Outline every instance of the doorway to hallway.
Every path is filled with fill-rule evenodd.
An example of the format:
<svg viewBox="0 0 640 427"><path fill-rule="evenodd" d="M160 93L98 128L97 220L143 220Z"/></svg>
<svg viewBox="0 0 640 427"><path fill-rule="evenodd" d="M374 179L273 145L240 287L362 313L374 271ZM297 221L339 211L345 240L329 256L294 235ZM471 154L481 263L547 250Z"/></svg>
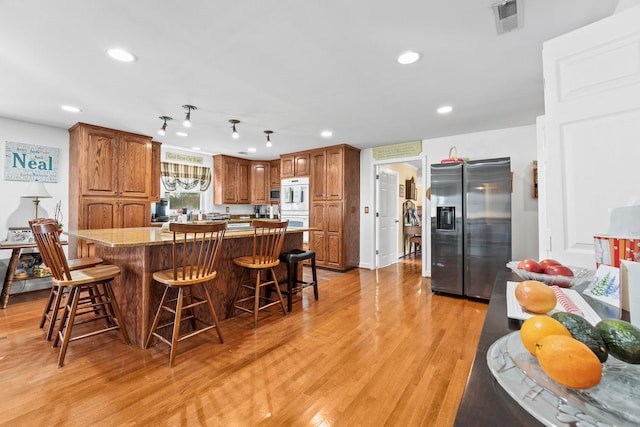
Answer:
<svg viewBox="0 0 640 427"><path fill-rule="evenodd" d="M395 263L409 255L408 240L405 231L410 230L412 235L416 234L423 237L423 243L421 249L427 248L429 243L423 236L425 228L425 218L429 218L428 200L425 196L426 166L426 158L419 157L393 161L395 163L385 163L381 162L375 165L375 193L376 203L374 235L376 254L376 269ZM405 227L404 214L404 207L409 200L414 207L417 221L409 224L409 228ZM427 277L427 250L421 250L418 254L422 267L422 276ZM393 182L391 176L397 177L397 181ZM411 181L411 187L407 186L407 181ZM407 192L408 187L413 191Z"/></svg>

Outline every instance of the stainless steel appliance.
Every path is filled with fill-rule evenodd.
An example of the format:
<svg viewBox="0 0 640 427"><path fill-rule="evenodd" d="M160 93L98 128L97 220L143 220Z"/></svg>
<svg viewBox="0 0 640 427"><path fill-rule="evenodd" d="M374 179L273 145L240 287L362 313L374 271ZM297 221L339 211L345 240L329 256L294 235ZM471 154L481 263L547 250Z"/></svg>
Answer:
<svg viewBox="0 0 640 427"><path fill-rule="evenodd" d="M162 198L157 202L152 205L152 222L165 222L169 221L169 217L167 213L168 200Z"/></svg>
<svg viewBox="0 0 640 427"><path fill-rule="evenodd" d="M283 220L289 220L289 227L309 227L309 177L302 177L296 178L283 179L281 182L280 216ZM308 243L308 232L303 232L303 243Z"/></svg>
<svg viewBox="0 0 640 427"><path fill-rule="evenodd" d="M431 166L431 283L432 291L484 299L490 298L497 272L505 268L506 264L511 258L511 193L510 158L498 158L455 163L435 164Z"/></svg>
<svg viewBox="0 0 640 427"><path fill-rule="evenodd" d="M276 204L280 202L280 198L281 190L280 188L271 188L270 191L270 203L276 203Z"/></svg>

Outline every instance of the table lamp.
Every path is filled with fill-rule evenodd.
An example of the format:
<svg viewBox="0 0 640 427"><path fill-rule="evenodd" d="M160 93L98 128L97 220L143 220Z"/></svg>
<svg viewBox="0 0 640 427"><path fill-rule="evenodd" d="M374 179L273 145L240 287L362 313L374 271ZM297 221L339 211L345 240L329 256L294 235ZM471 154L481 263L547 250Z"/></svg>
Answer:
<svg viewBox="0 0 640 427"><path fill-rule="evenodd" d="M23 198L32 198L35 208L35 217L33 218L38 218L38 206L41 198L50 198L52 197L46 189L43 183L38 181L33 181L29 183L29 184L25 195L21 196Z"/></svg>

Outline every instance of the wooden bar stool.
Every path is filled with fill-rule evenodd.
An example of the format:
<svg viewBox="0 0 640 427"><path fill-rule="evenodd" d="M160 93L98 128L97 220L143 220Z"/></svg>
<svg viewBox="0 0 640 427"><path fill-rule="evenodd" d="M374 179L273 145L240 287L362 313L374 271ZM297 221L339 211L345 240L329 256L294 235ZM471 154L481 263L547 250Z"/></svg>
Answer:
<svg viewBox="0 0 640 427"><path fill-rule="evenodd" d="M173 233L173 268L153 273L153 279L166 287L145 343L147 349L153 336L170 346L169 366L172 368L178 342L215 328L222 344L223 338L218 319L209 293L204 284L211 281L217 277L216 267L220 249L227 225L225 221L211 224L191 224L171 223L169 228ZM210 319L199 317L195 308L201 305L206 305ZM173 314L173 319L167 323L159 325L163 311ZM157 331L172 326L171 338L168 339ZM191 321L191 329L181 335L182 321ZM204 297L194 296L192 288L196 286L200 287ZM170 289L177 289L177 297L169 299L169 295Z"/></svg>
<svg viewBox="0 0 640 427"><path fill-rule="evenodd" d="M59 238L57 223L45 222L32 224L31 228L46 266L51 270L53 286L59 287L58 293L66 295L60 322L54 342L53 347L61 345L58 360L58 368L63 366L67 349L70 342L119 329L126 344L130 342L124 323L111 286L111 281L121 273L118 266L104 264L71 272ZM105 326L76 336L72 336L72 329L75 324L92 322L104 319ZM80 293L86 291L91 297L84 303L80 305ZM57 311L58 304L54 303L53 310ZM55 316L52 312L51 322L55 322ZM65 293L65 288L70 290Z"/></svg>
<svg viewBox="0 0 640 427"><path fill-rule="evenodd" d="M45 324L49 321L45 334L45 340L50 341L53 335L58 317L59 310L62 308L61 304L65 286L57 286L52 284L51 290L40 321L39 328L44 329ZM103 263L102 258L92 257L67 260L69 269L71 271L95 266ZM57 227L58 222L54 219L44 218L38 218L28 222L31 228L32 224L48 222L53 223ZM95 299L91 295L80 298L80 305L88 301L95 303ZM38 244L37 239L35 244ZM39 247L41 253L42 251Z"/></svg>
<svg viewBox="0 0 640 427"><path fill-rule="evenodd" d="M234 299L234 308L253 314L254 318L254 329L257 328L258 312L279 303L285 316L287 313L274 269L280 262L279 257L288 223L288 221L253 220L251 224L254 228L253 243L253 250L251 255L240 257L233 260L234 264L246 269L245 272L256 270L255 282L241 280ZM272 299L265 295L261 295L262 288L268 288L274 286L278 299ZM238 299L242 288L251 290L252 295ZM262 276L264 270L272 275L270 280ZM249 301L253 302L252 307L246 307L242 304Z"/></svg>
<svg viewBox="0 0 640 427"><path fill-rule="evenodd" d="M318 300L318 286L315 256L315 252L311 250L302 250L296 249L291 251L281 253L279 257L280 261L287 264L287 290L281 292L287 295L287 308L290 313L292 310L292 302L294 294L308 287L313 286L315 300ZM305 281L298 278L298 263L310 258L312 274L312 281Z"/></svg>

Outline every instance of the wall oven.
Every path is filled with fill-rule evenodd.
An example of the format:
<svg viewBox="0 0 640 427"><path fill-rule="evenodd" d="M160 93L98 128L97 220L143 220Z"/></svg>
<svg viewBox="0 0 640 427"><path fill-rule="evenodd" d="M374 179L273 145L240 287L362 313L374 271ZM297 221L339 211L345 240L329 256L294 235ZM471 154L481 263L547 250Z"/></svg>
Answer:
<svg viewBox="0 0 640 427"><path fill-rule="evenodd" d="M309 227L309 177L301 178L282 179L281 188L280 207L281 219L290 221L289 224L290 227ZM303 232L303 243L308 243L308 232Z"/></svg>

